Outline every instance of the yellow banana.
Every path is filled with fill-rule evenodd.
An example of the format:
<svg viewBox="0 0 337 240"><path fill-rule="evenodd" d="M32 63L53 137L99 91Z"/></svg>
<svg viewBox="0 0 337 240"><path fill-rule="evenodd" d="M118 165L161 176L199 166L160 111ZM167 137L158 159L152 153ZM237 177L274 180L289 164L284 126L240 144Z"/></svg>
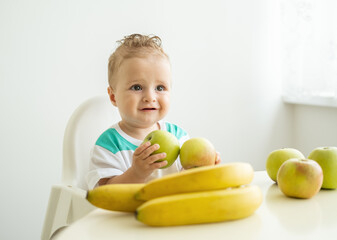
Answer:
<svg viewBox="0 0 337 240"><path fill-rule="evenodd" d="M257 186L251 185L253 186L247 186L211 191L188 193L166 196L150 200L146 202L137 209L136 214L136 219L150 226L164 226L183 225L205 223L216 222L239 219L247 217L253 214L257 208L261 205L263 197L260 188Z"/></svg>
<svg viewBox="0 0 337 240"><path fill-rule="evenodd" d="M169 195L181 193L201 191L222 189L230 187L236 187L242 185L249 184L252 180L254 175L254 171L252 167L249 163L237 162L233 163L229 163L212 166L207 166L190 169L177 173L170 174L158 179L155 179L149 182L135 194L136 199L143 200L148 200L159 197Z"/></svg>
<svg viewBox="0 0 337 240"><path fill-rule="evenodd" d="M108 210L117 211L130 212L134 212L144 201L134 199L135 194L138 190L144 186L144 184L109 184L107 185L100 186L94 189L87 192L87 200L92 204L97 207Z"/></svg>

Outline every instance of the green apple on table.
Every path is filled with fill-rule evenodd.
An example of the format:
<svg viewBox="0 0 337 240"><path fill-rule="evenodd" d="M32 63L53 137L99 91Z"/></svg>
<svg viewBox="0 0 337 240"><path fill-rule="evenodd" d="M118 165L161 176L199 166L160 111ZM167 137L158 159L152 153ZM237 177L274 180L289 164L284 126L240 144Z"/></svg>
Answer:
<svg viewBox="0 0 337 240"><path fill-rule="evenodd" d="M305 158L303 154L298 150L293 148L281 148L283 149L278 149L271 152L268 157L266 163L266 170L269 176L273 181L277 182L277 173L281 165L287 160L293 158Z"/></svg>
<svg viewBox="0 0 337 240"><path fill-rule="evenodd" d="M277 174L277 182L280 189L286 196L298 198L310 198L317 194L321 188L323 181L323 172L321 167L316 161L308 159L297 158L293 158L284 162L280 167Z"/></svg>
<svg viewBox="0 0 337 240"><path fill-rule="evenodd" d="M150 141L151 145L158 144L159 144L160 148L152 153L151 155L165 152L167 156L163 159L157 160L160 161L165 161L169 162L165 166L160 168L162 169L166 168L170 166L174 163L178 156L180 151L180 145L178 140L174 135L169 132L162 130L155 130L148 134L145 138L143 142L145 142Z"/></svg>
<svg viewBox="0 0 337 240"><path fill-rule="evenodd" d="M321 167L323 171L323 181L322 188L327 189L336 189L337 187L337 147L319 147L315 149L309 154L308 158L316 161Z"/></svg>
<svg viewBox="0 0 337 240"><path fill-rule="evenodd" d="M208 140L204 138L198 137L196 138L192 138L186 141L181 147L180 154L180 158L181 164L184 169L188 169L203 166L215 165L216 155L216 151L213 145L209 140Z"/></svg>

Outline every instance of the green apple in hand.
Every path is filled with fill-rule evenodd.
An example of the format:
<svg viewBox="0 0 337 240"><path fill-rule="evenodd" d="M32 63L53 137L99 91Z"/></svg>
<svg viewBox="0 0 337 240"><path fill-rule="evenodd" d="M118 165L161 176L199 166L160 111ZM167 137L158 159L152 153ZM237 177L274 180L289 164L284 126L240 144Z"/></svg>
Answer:
<svg viewBox="0 0 337 240"><path fill-rule="evenodd" d="M319 147L315 149L309 154L308 158L316 161L321 167L323 171L323 181L322 188L327 189L336 189L337 187L337 147Z"/></svg>
<svg viewBox="0 0 337 240"><path fill-rule="evenodd" d="M215 164L216 156L216 151L214 147L210 141L204 138L192 138L188 140L184 142L184 143L181 147L180 154L180 158L181 164L184 169L188 169L203 166L213 165Z"/></svg>
<svg viewBox="0 0 337 240"><path fill-rule="evenodd" d="M162 130L155 130L150 133L145 137L144 142L150 141L151 145L155 144L159 144L160 148L152 153L151 155L165 152L166 154L166 158L158 160L159 161L166 161L169 163L160 169L166 168L170 166L174 163L178 156L180 151L180 145L178 140L174 135L169 132Z"/></svg>
<svg viewBox="0 0 337 240"><path fill-rule="evenodd" d="M303 154L299 151L297 149L291 148L284 148L280 149L277 149L270 153L267 159L266 164L266 170L269 176L273 181L277 182L277 173L280 166L287 160L293 158L305 158Z"/></svg>
<svg viewBox="0 0 337 240"><path fill-rule="evenodd" d="M310 198L317 194L321 188L323 181L323 173L322 169L318 163L313 160L301 158L293 158L284 162L280 167L277 174L277 182L280 189L286 196L298 198Z"/></svg>

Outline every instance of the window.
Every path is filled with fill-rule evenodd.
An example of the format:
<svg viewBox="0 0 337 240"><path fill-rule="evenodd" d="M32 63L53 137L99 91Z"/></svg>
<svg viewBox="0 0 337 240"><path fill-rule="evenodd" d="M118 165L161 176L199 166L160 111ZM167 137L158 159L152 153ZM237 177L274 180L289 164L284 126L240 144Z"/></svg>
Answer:
<svg viewBox="0 0 337 240"><path fill-rule="evenodd" d="M337 13L337 0L281 0L281 38L282 45L281 50L282 54L283 92L283 97L286 102L330 106L337 106Z"/></svg>

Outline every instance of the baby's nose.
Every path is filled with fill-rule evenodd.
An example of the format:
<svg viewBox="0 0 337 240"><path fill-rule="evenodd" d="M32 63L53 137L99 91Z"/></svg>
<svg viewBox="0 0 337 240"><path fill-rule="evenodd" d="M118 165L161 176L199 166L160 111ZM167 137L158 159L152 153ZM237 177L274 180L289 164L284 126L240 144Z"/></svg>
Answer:
<svg viewBox="0 0 337 240"><path fill-rule="evenodd" d="M148 90L150 91L146 91L143 98L143 101L148 102L155 102L156 100L156 95L154 91Z"/></svg>

